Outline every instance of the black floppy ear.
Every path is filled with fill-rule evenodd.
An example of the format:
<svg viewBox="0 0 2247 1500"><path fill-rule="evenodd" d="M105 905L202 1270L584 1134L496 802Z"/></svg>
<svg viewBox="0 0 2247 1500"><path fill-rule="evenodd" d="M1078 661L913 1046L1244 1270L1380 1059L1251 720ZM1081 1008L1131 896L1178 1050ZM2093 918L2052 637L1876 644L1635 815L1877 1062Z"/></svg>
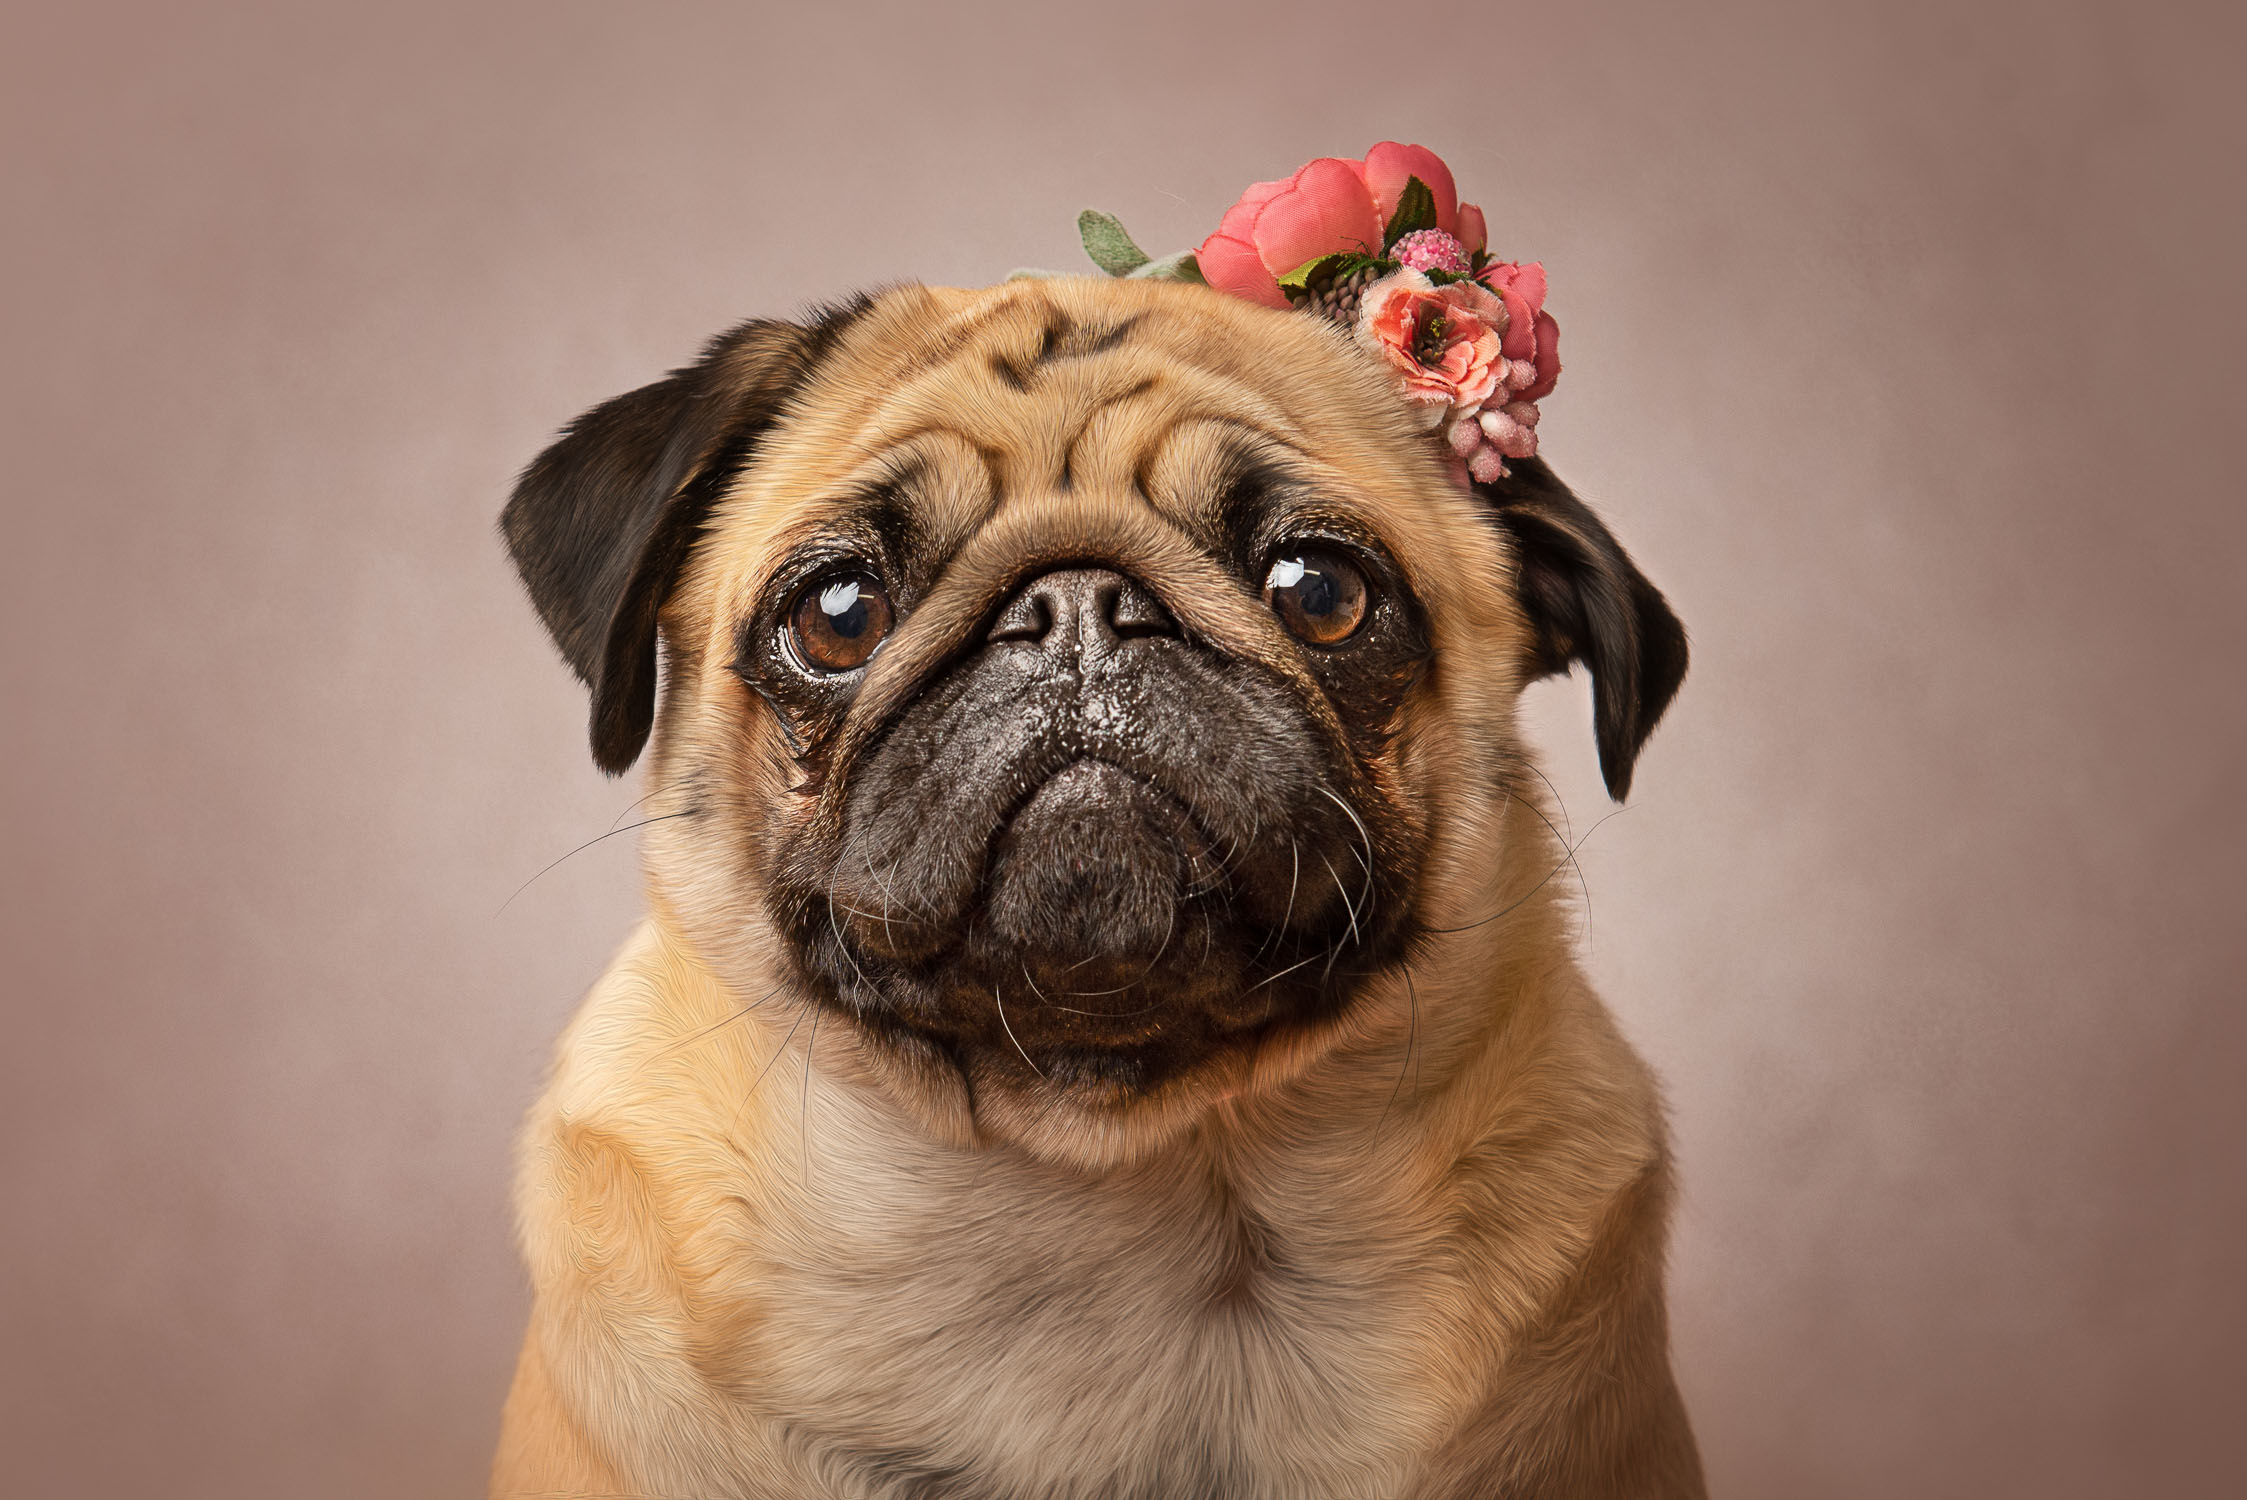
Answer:
<svg viewBox="0 0 2247 1500"><path fill-rule="evenodd" d="M1616 802L1627 797L1637 754L1681 685L1688 663L1687 637L1680 621L1600 520L1539 458L1510 462L1507 478L1477 486L1513 540L1517 557L1516 595L1534 632L1530 660L1531 678L1567 672L1578 661L1586 665L1594 683L1596 740L1605 785Z"/></svg>
<svg viewBox="0 0 2247 1500"><path fill-rule="evenodd" d="M501 517L501 530L531 599L566 660L591 690L591 740L594 759L608 774L620 774L636 760L652 727L655 706L657 616L714 503L749 460L780 411L852 320L870 304L863 299L799 323L751 321L711 341L698 362L579 416L522 474Z"/></svg>

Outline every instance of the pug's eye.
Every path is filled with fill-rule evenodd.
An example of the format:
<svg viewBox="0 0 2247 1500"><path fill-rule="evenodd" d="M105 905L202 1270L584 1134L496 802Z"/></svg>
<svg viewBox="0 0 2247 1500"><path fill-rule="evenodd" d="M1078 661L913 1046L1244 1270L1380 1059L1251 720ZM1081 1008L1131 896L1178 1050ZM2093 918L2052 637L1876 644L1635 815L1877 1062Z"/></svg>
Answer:
<svg viewBox="0 0 2247 1500"><path fill-rule="evenodd" d="M1369 612L1370 588L1362 570L1338 554L1325 549L1301 548L1283 551L1271 565L1264 586L1264 598L1286 628L1299 639L1321 647L1340 644L1357 630Z"/></svg>
<svg viewBox="0 0 2247 1500"><path fill-rule="evenodd" d="M826 575L804 587L789 610L787 628L793 652L804 666L821 673L843 673L863 666L889 632L894 619L891 603L879 580L866 572Z"/></svg>

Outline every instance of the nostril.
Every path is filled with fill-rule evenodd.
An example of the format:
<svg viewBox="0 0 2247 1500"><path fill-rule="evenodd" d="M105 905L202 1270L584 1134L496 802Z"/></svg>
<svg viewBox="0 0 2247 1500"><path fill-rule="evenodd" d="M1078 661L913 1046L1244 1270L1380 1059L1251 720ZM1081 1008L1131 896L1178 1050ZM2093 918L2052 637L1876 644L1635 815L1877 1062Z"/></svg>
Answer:
<svg viewBox="0 0 2247 1500"><path fill-rule="evenodd" d="M1052 629L1052 613L1043 595L1035 590L1026 590L1010 600L994 623L987 637L988 641L1040 641Z"/></svg>
<svg viewBox="0 0 2247 1500"><path fill-rule="evenodd" d="M986 636L988 642L1043 643L1048 649L1097 650L1102 640L1112 643L1143 637L1177 635L1176 625L1150 590L1124 574L1105 568L1067 568L1040 575L1024 586L1003 605Z"/></svg>
<svg viewBox="0 0 2247 1500"><path fill-rule="evenodd" d="M1117 635L1124 638L1174 635L1178 633L1175 624L1150 591L1128 580L1120 580L1113 594L1106 602L1108 618Z"/></svg>

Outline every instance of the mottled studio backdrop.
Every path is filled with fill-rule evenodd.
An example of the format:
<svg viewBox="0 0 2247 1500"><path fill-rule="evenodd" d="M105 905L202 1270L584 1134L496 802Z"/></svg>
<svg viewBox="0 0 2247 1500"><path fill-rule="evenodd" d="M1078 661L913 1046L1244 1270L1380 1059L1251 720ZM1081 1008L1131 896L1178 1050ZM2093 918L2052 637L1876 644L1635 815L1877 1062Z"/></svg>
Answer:
<svg viewBox="0 0 2247 1500"><path fill-rule="evenodd" d="M491 527L512 474L569 416L680 361L721 324L898 278L983 284L1019 265L1076 266L1075 210L1111 208L1158 250L1194 243L1246 183L1392 136L1444 151L1506 252L1548 264L1569 363L1543 432L1555 464L1600 505L1695 633L1695 671L1639 770L1637 798L1584 848L1589 959L1628 1032L1668 1079L1686 1182L1673 1273L1677 1357L1717 1491L1737 1497L2191 1496L2239 1493L2247 1124L2243 870L2242 27L2218 7L1144 4L1102 6L10 6L2 74L0 884L0 1473L24 1497L474 1496L526 1306L505 1210L510 1135L557 1031L637 909L631 835L540 868L613 824L638 792L589 765L580 697L520 599ZM1602 814L1582 679L1535 690L1534 723L1579 830Z"/></svg>

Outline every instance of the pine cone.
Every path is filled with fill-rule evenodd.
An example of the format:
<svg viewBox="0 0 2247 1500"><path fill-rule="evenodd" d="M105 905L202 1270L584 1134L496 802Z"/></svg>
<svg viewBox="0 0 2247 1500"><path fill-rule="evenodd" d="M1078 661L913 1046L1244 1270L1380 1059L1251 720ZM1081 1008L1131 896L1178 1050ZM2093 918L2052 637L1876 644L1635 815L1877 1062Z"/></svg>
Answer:
<svg viewBox="0 0 2247 1500"><path fill-rule="evenodd" d="M1378 278L1378 269L1372 266L1363 266L1346 276L1336 277L1330 274L1308 285L1297 308L1330 318L1346 327L1355 326L1364 290Z"/></svg>

